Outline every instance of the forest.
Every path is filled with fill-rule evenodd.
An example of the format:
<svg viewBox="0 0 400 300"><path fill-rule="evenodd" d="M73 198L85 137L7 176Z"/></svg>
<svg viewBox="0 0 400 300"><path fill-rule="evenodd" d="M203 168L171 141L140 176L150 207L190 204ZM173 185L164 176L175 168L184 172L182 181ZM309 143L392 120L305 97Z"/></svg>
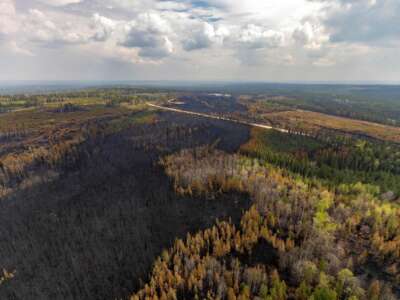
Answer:
<svg viewBox="0 0 400 300"><path fill-rule="evenodd" d="M396 88L373 87L259 85L255 86L215 85L198 88L109 86L33 93L12 93L0 96L0 299L147 299L308 300L400 300L400 131L396 109L400 104ZM163 110L163 106L188 111L202 112L203 116ZM322 100L327 94L348 98L348 102ZM392 112L377 114L372 108L385 110L390 103L396 103ZM271 129L248 125L267 124ZM207 118L207 114L227 119Z"/></svg>
<svg viewBox="0 0 400 300"><path fill-rule="evenodd" d="M185 240L178 240L169 251L163 253L155 263L150 281L133 299L157 298L166 300L171 297L201 299L310 299L395 299L390 287L390 281L395 286L399 285L398 267L400 238L398 225L400 213L398 205L374 197L374 188L360 183L340 186L338 191L333 192L322 185L308 184L300 179L288 176L281 169L277 169L256 159L238 155L231 155L205 147L182 151L161 161L168 175L173 178L176 192L180 194L199 195L211 197L234 190L247 193L252 200L252 207L245 212L238 227L230 222L218 222L214 227L193 236L189 234ZM376 273L377 265L382 269Z"/></svg>

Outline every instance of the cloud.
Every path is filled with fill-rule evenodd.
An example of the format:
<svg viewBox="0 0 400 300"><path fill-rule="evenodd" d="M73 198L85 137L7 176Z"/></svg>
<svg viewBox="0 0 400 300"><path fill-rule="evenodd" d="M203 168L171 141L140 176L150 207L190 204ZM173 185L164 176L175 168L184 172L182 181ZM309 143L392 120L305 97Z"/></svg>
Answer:
<svg viewBox="0 0 400 300"><path fill-rule="evenodd" d="M40 2L53 6L62 6L70 4L75 4L83 1L81 0L40 0Z"/></svg>
<svg viewBox="0 0 400 300"><path fill-rule="evenodd" d="M87 30L84 27L77 29L77 23L71 20L65 21L56 20L52 18L47 14L37 9L31 9L28 14L24 18L22 24L22 30L27 40L32 42L39 43L45 46L56 47L68 44L76 44L85 43L89 37Z"/></svg>
<svg viewBox="0 0 400 300"><path fill-rule="evenodd" d="M114 20L105 17L100 15L97 13L95 13L92 18L92 22L91 26L95 31L93 38L96 41L105 41L110 38L113 33L116 29L118 23Z"/></svg>
<svg viewBox="0 0 400 300"><path fill-rule="evenodd" d="M164 11L162 10L171 11L185 11L189 9L190 8L188 4L186 3L179 2L173 1L163 1L155 3L155 8L158 10Z"/></svg>
<svg viewBox="0 0 400 300"><path fill-rule="evenodd" d="M199 74L212 76L217 65L221 79L223 71L227 73L226 78L238 73L242 77L266 76L271 68L275 68L271 76L280 73L284 77L284 70L298 68L309 75L321 69L338 72L364 57L363 63L370 67L375 61L374 70L383 69L378 62L396 65L400 38L400 1L396 0L245 0L27 0L0 0L0 58L24 56L36 61L39 70L46 67L48 54L52 52L53 57L68 60L76 62L85 57L102 66L106 65L117 71L117 66L128 65L135 69L140 67L142 71L151 70L157 74L157 70L182 70L181 78L192 76L191 67L198 66ZM317 73L323 76L329 76L324 73ZM171 74L164 74L168 79Z"/></svg>
<svg viewBox="0 0 400 300"><path fill-rule="evenodd" d="M215 44L222 45L224 41L230 34L230 32L228 28L224 26L215 26L211 24L204 22L200 22L202 23L197 24L193 27L191 31L188 35L183 41L183 48L187 51L197 50L201 49L205 49L211 47Z"/></svg>
<svg viewBox="0 0 400 300"><path fill-rule="evenodd" d="M329 41L329 37L325 31L325 28L321 25L319 21L315 21L305 20L302 24L293 31L292 37L296 43L303 46L308 49L318 49L320 48Z"/></svg>
<svg viewBox="0 0 400 300"><path fill-rule="evenodd" d="M332 59L327 57L322 57L320 58L319 58L313 62L313 65L319 67L330 67L335 65L336 64L335 60Z"/></svg>
<svg viewBox="0 0 400 300"><path fill-rule="evenodd" d="M264 27L253 24L249 24L241 29L238 38L237 36L237 41L240 45L250 49L271 48L275 48L283 46L285 41L285 36L282 32L264 28Z"/></svg>
<svg viewBox="0 0 400 300"><path fill-rule="evenodd" d="M9 52L13 54L28 56L33 56L33 53L28 49L20 46L17 42L15 34L18 32L19 28L20 17L17 14L14 1L12 0L0 0L0 45Z"/></svg>
<svg viewBox="0 0 400 300"><path fill-rule="evenodd" d="M172 32L170 25L167 20L166 20L159 15L154 13L146 13L138 16L136 20L132 21L124 26L125 36L119 45L130 48L138 48L140 56L152 58L162 58L170 55L174 52L174 47L168 35Z"/></svg>
<svg viewBox="0 0 400 300"><path fill-rule="evenodd" d="M22 55L27 56L35 56L33 52L32 53L29 49L19 46L16 41L10 41L7 46L13 53Z"/></svg>
<svg viewBox="0 0 400 300"><path fill-rule="evenodd" d="M14 1L10 0L1 0L0 3L0 37L14 33L17 31L18 27L16 11Z"/></svg>
<svg viewBox="0 0 400 300"><path fill-rule="evenodd" d="M396 0L326 0L321 2L326 3L325 10L325 16L322 20L330 35L331 42L336 43L361 43L381 46L391 44L398 44L400 37L400 1Z"/></svg>

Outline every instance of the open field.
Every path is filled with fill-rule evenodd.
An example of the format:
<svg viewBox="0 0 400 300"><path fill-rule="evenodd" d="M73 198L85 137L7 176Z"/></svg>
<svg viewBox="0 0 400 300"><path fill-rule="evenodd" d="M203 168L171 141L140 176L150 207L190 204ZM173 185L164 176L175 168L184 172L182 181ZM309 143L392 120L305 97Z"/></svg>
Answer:
<svg viewBox="0 0 400 300"><path fill-rule="evenodd" d="M278 124L285 127L300 128L306 131L317 131L321 129L335 130L343 133L347 133L359 136L368 136L372 138L388 141L400 143L400 128L369 122L340 117L332 116L320 113L300 110L292 111L262 114L264 119L273 123L274 124Z"/></svg>

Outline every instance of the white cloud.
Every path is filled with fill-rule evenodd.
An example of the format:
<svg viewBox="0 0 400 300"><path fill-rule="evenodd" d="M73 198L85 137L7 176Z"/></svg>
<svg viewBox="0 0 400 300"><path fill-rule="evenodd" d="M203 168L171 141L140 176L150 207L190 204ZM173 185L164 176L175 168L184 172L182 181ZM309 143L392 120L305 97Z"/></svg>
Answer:
<svg viewBox="0 0 400 300"><path fill-rule="evenodd" d="M202 22L192 27L190 32L183 41L183 48L188 51L209 48L213 46L214 44L219 45L223 45L224 41L230 34L230 32L228 28L224 26L219 26L217 27L211 24L204 22Z"/></svg>
<svg viewBox="0 0 400 300"><path fill-rule="evenodd" d="M18 5L12 0L0 0L0 44L2 53L37 57L39 61L46 62L45 53L52 52L78 62L80 52L101 64L121 62L129 62L132 67L155 68L175 70L179 65L189 76L188 66L198 67L204 75L207 69L213 74L213 67L217 66L221 72L235 67L238 75L245 76L247 67L252 68L251 76L262 74L272 66L286 68L301 68L310 72L321 69L337 70L344 68L358 56L364 56L376 61L385 54L390 56L388 60L397 60L397 55L386 49L398 49L400 42L400 1L396 0L242 0L167 0L36 0L18 1Z"/></svg>
<svg viewBox="0 0 400 300"><path fill-rule="evenodd" d="M78 44L86 42L89 38L89 35L85 27L79 28L77 23L72 20L65 21L53 19L45 13L37 9L31 9L24 19L22 23L21 29L23 33L28 40L36 43L40 43L46 46L56 47L65 44Z"/></svg>
<svg viewBox="0 0 400 300"><path fill-rule="evenodd" d="M93 38L97 41L105 41L110 38L114 31L116 30L118 22L100 15L97 13L95 13L92 18L92 22L91 26L95 31Z"/></svg>
<svg viewBox="0 0 400 300"><path fill-rule="evenodd" d="M329 37L326 33L322 25L318 21L314 22L307 20L293 31L293 35L292 35L294 39L298 44L302 45L308 49L318 49L322 47L326 43L329 41Z"/></svg>
<svg viewBox="0 0 400 300"><path fill-rule="evenodd" d="M65 5L78 3L82 1L83 0L39 0L40 2L53 6L63 6Z"/></svg>
<svg viewBox="0 0 400 300"><path fill-rule="evenodd" d="M152 9L157 5L158 1L154 0L102 0L101 3L102 3L104 7L116 8L120 8L124 10L129 13L130 12L143 12L147 10Z"/></svg>
<svg viewBox="0 0 400 300"><path fill-rule="evenodd" d="M252 49L267 48L275 48L283 46L285 42L285 36L282 32L264 28L260 26L253 24L248 24L246 27L242 28L237 38L237 42L244 46Z"/></svg>
<svg viewBox="0 0 400 300"><path fill-rule="evenodd" d="M13 53L22 55L27 56L35 56L33 52L32 53L29 49L19 46L16 41L10 41L7 46Z"/></svg>
<svg viewBox="0 0 400 300"><path fill-rule="evenodd" d="M12 0L0 0L0 37L1 39L1 35L6 35L11 34L17 31L18 27L16 11L14 1Z"/></svg>
<svg viewBox="0 0 400 300"><path fill-rule="evenodd" d="M330 35L330 40L335 43L349 43L368 44L378 46L387 46L388 44L399 45L400 37L400 1L396 0L336 0L326 1L320 0L326 3L324 12L323 23Z"/></svg>
<svg viewBox="0 0 400 300"><path fill-rule="evenodd" d="M144 13L146 14L141 14L134 20L124 25L125 35L120 44L128 48L135 48L139 49L139 55L143 57L156 58L162 58L168 56L173 53L174 47L169 37L172 32L170 25L167 20L166 20L159 15L154 13Z"/></svg>
<svg viewBox="0 0 400 300"><path fill-rule="evenodd" d="M319 58L313 62L313 65L320 67L330 67L335 65L336 63L333 59L326 57L323 57Z"/></svg>
<svg viewBox="0 0 400 300"><path fill-rule="evenodd" d="M187 3L178 2L172 1L160 1L162 2L158 2L155 4L155 8L161 10L170 10L183 11L189 9L189 7Z"/></svg>

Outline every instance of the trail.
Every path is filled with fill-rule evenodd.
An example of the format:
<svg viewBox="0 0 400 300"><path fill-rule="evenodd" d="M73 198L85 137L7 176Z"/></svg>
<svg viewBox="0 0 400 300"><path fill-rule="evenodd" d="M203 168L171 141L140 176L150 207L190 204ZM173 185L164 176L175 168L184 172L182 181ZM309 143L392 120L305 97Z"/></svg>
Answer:
<svg viewBox="0 0 400 300"><path fill-rule="evenodd" d="M243 121L233 119L224 117L218 116L202 113L190 111L174 108L166 107L154 104L147 102L146 104L151 107L156 108L163 110L169 111L186 114L191 115L198 116L211 119L221 120L235 123L249 126L254 127L266 129L271 129L284 133L289 133L289 131L285 129L273 127L268 125Z"/></svg>

